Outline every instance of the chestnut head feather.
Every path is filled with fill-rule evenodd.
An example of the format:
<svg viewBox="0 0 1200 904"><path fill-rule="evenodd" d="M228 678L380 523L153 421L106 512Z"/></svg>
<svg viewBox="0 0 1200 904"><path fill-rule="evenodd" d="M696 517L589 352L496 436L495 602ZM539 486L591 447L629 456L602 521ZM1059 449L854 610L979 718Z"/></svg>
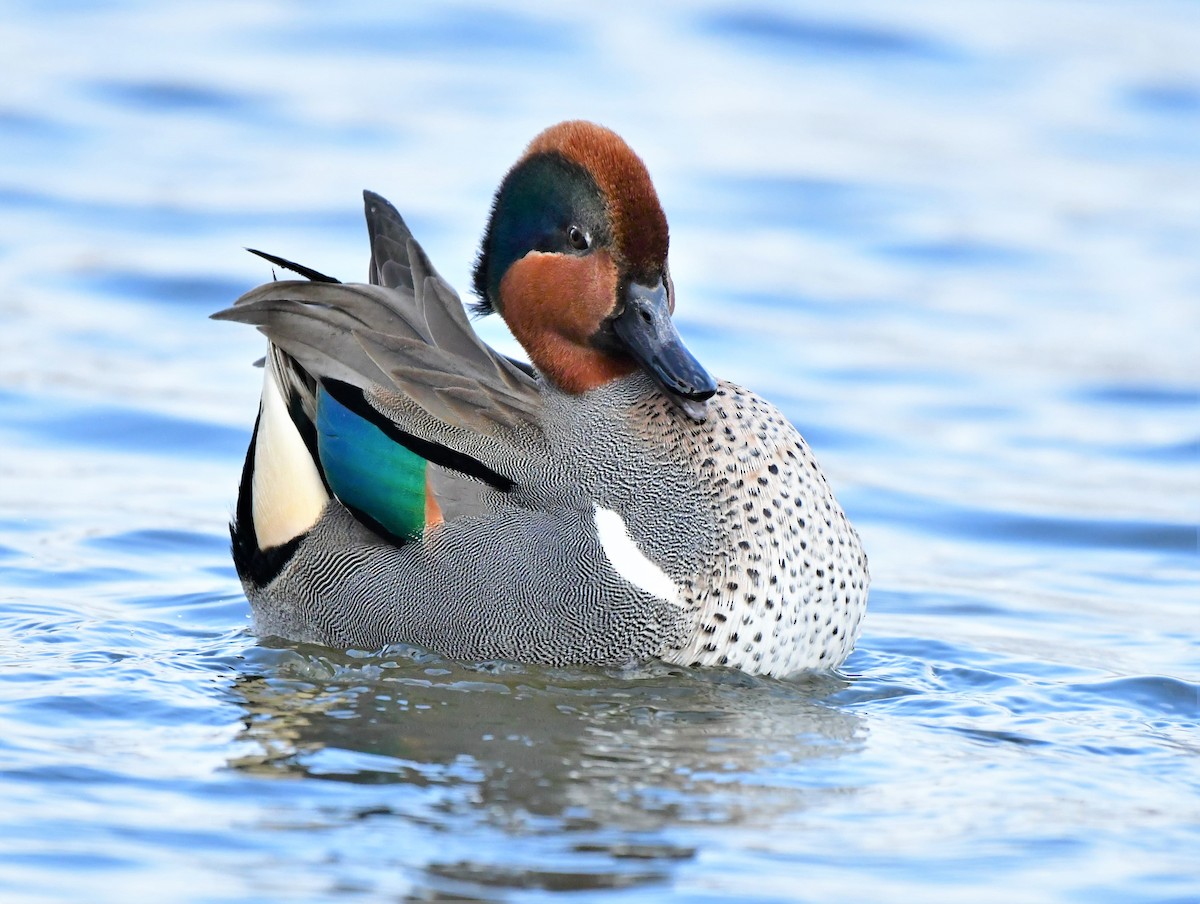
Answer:
<svg viewBox="0 0 1200 904"><path fill-rule="evenodd" d="M649 282L664 275L670 236L666 218L645 165L617 133L587 121L567 121L550 127L534 138L518 162L510 169L497 192L474 271L474 288L479 300L473 307L479 314L501 309L498 287L508 267L529 252L565 250L555 233L575 226L587 231L592 247L606 247L624 278Z"/></svg>

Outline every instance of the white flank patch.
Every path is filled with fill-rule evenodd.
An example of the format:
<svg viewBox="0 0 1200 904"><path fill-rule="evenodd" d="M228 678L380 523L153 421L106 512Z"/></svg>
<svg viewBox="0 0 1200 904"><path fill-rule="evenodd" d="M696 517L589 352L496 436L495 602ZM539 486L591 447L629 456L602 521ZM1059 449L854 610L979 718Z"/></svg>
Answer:
<svg viewBox="0 0 1200 904"><path fill-rule="evenodd" d="M644 555L630 535L624 520L617 512L596 504L594 518L598 537L605 554L615 571L627 581L642 590L667 601L677 604L679 597L679 588L661 568Z"/></svg>
<svg viewBox="0 0 1200 904"><path fill-rule="evenodd" d="M326 505L328 497L315 464L288 412L269 362L265 371L252 479L254 527L260 549L278 546L311 529Z"/></svg>

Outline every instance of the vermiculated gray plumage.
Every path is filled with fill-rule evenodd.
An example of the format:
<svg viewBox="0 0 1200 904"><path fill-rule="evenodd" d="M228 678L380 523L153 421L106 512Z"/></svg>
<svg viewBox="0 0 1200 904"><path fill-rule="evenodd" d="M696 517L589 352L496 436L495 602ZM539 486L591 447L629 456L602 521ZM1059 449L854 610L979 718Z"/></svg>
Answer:
<svg viewBox="0 0 1200 904"><path fill-rule="evenodd" d="M250 292L217 317L255 324L269 337L281 366L300 369L285 381L307 388L329 379L361 389L368 405L404 433L466 457L512 482L506 489L432 465L429 478L446 519L416 541L398 545L376 536L334 498L276 576L263 585L243 577L258 632L341 647L374 648L401 641L427 646L453 657L618 665L652 656L686 664L723 665L774 675L839 665L852 648L867 599L867 564L857 535L842 513L804 440L773 406L746 390L722 380L703 424L683 416L641 371L581 395L569 395L479 342L454 291L437 275L395 210L378 196L367 194L372 286L319 282L273 282ZM614 561L613 543L598 534L601 509L617 513L639 551L670 578L678 593L663 596L630 579L628 563Z"/></svg>

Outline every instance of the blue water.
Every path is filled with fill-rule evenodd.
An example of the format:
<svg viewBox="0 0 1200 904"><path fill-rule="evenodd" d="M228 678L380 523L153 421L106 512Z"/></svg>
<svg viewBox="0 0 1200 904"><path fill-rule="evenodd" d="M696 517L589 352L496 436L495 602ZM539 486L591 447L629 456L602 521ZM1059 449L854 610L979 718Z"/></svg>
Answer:
<svg viewBox="0 0 1200 904"><path fill-rule="evenodd" d="M1188 0L992 2L514 5L269 2L9 2L0 25L0 537L0 901L571 901L1174 902L1200 901L1200 6ZM261 342L253 330L205 319L271 272L240 249L259 246L348 279L366 275L360 189L377 189L398 205L447 279L464 288L494 185L537 130L566 117L590 117L618 129L647 160L669 215L681 331L707 368L776 400L810 440L870 553L874 583L862 640L841 674L785 681L652 665L627 673L452 662L416 649L345 653L255 640L224 532L257 402ZM488 340L515 350L496 323L483 323Z"/></svg>

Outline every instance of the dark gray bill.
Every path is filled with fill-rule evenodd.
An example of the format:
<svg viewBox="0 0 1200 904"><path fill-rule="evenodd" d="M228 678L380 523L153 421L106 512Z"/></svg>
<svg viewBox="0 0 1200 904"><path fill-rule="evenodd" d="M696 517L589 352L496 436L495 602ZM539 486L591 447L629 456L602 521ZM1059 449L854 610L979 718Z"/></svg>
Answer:
<svg viewBox="0 0 1200 904"><path fill-rule="evenodd" d="M695 421L704 422L707 412L707 401L717 390L714 380L685 347L670 317L668 293L661 280L654 287L631 282L626 292L624 309L612 322L613 330L630 355L651 375L674 404Z"/></svg>

